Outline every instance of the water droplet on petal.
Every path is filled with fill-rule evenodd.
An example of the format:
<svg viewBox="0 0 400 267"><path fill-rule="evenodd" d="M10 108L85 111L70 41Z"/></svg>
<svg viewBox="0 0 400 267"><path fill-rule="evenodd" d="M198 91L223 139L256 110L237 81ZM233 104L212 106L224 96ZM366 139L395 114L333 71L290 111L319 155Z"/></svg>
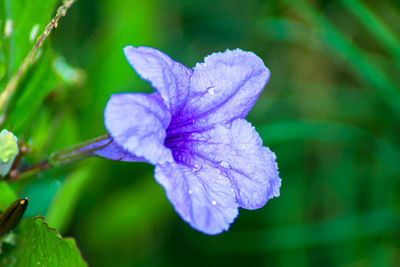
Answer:
<svg viewBox="0 0 400 267"><path fill-rule="evenodd" d="M214 87L210 87L208 88L208 92L210 95L214 95L215 91Z"/></svg>
<svg viewBox="0 0 400 267"><path fill-rule="evenodd" d="M216 205L217 203L214 199L211 203L212 205Z"/></svg>
<svg viewBox="0 0 400 267"><path fill-rule="evenodd" d="M194 172L199 171L201 168L201 166L197 164L195 164L192 169Z"/></svg>
<svg viewBox="0 0 400 267"><path fill-rule="evenodd" d="M225 161L221 161L223 162L220 162L220 165L225 168L229 168L230 166L231 165L227 162Z"/></svg>
<svg viewBox="0 0 400 267"><path fill-rule="evenodd" d="M191 194L194 192L191 190L189 190L188 193Z"/></svg>
<svg viewBox="0 0 400 267"><path fill-rule="evenodd" d="M246 147L244 146L246 145L242 145L241 147L241 151L244 151Z"/></svg>

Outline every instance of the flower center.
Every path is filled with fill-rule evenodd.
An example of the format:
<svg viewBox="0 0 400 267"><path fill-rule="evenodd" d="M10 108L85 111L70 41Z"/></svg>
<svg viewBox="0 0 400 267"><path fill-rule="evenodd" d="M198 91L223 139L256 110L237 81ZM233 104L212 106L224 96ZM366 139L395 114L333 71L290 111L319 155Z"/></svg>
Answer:
<svg viewBox="0 0 400 267"><path fill-rule="evenodd" d="M164 145L172 151L172 154L175 160L176 161L180 163L186 163L185 157L184 156L187 152L186 148L187 148L188 143L190 142L189 139L190 133L172 133L167 130L167 135L165 141L164 140Z"/></svg>

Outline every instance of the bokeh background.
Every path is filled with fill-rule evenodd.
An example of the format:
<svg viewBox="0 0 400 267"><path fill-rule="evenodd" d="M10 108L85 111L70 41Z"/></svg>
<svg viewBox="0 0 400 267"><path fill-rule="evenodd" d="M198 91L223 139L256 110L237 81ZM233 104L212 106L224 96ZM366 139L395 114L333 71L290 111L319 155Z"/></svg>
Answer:
<svg viewBox="0 0 400 267"><path fill-rule="evenodd" d="M51 170L17 186L20 194L30 197L30 205L26 216L41 214L64 235L75 237L84 257L93 266L398 266L400 259L400 206L400 2L395 0L369 1L354 0L318 1L205 0L201 1L169 0L77 0L42 50L43 54L34 71L51 61L53 76L43 78L49 86L43 102L36 104L36 109L25 116L17 115L7 123L33 147L27 160L37 161L57 150L105 133L103 122L103 109L110 95L117 92L152 91L150 85L138 77L125 60L122 50L125 45L145 45L160 49L190 68L212 52L238 48L255 52L271 70L271 78L248 118L256 127L264 141L276 154L282 180L281 197L270 200L265 207L254 211L242 210L228 232L215 236L208 236L197 232L179 218L166 198L162 188L153 180L153 168L150 164L114 162L94 157L68 167ZM55 10L55 1L48 5L47 22ZM17 97L23 106L30 98L22 93Z"/></svg>

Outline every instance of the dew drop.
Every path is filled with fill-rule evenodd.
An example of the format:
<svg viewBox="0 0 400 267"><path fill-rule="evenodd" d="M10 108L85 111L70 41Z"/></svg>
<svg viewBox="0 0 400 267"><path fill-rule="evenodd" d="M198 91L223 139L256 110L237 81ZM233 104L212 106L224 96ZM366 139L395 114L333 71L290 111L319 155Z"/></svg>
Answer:
<svg viewBox="0 0 400 267"><path fill-rule="evenodd" d="M214 199L211 203L212 205L216 205L217 203Z"/></svg>
<svg viewBox="0 0 400 267"><path fill-rule="evenodd" d="M191 190L189 190L188 193L191 194L194 192Z"/></svg>
<svg viewBox="0 0 400 267"><path fill-rule="evenodd" d="M192 169L194 172L195 170L195 172L200 170L201 168L201 166L197 164L195 164Z"/></svg>
<svg viewBox="0 0 400 267"><path fill-rule="evenodd" d="M221 161L223 162L220 162L220 165L225 168L229 168L230 166L231 165L227 162L225 161Z"/></svg>
<svg viewBox="0 0 400 267"><path fill-rule="evenodd" d="M215 88L214 87L210 87L208 88L208 92L210 95L214 95L215 91Z"/></svg>
<svg viewBox="0 0 400 267"><path fill-rule="evenodd" d="M241 147L241 151L244 151L246 149L245 145L242 145Z"/></svg>

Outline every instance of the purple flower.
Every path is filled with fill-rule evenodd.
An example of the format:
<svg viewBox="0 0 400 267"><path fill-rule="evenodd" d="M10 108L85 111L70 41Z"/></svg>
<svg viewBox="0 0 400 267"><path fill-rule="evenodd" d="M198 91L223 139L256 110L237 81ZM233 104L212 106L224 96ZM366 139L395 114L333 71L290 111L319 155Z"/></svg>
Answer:
<svg viewBox="0 0 400 267"><path fill-rule="evenodd" d="M278 196L281 182L278 174L275 154L262 145L262 141L255 129L245 118L251 109L269 78L270 73L260 58L253 53L237 49L209 55L192 70L173 60L162 52L152 48L127 46L124 50L125 55L131 65L142 78L150 82L157 91L151 94L137 93L113 94L105 107L105 125L113 140L111 144L97 151L96 154L113 160L134 161L145 161L155 165L155 178L164 188L168 198L180 216L194 228L206 234L218 234L227 229L238 214L238 208L256 209L265 205L269 198Z"/></svg>

